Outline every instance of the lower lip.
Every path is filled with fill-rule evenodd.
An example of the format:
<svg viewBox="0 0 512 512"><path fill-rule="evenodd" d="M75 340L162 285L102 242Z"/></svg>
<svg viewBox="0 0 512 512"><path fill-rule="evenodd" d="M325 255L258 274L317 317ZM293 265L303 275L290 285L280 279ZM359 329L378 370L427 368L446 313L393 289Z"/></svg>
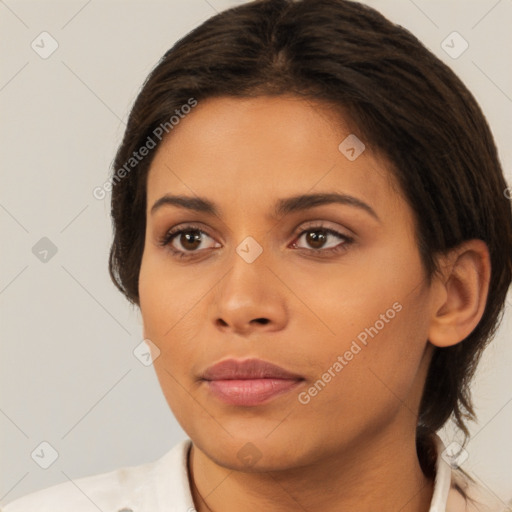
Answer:
<svg viewBox="0 0 512 512"><path fill-rule="evenodd" d="M276 397L292 390L300 384L303 380L296 380L273 378L267 378L263 379L223 380L206 381L209 389L214 395L224 402L232 405L251 406L262 404L267 402Z"/></svg>

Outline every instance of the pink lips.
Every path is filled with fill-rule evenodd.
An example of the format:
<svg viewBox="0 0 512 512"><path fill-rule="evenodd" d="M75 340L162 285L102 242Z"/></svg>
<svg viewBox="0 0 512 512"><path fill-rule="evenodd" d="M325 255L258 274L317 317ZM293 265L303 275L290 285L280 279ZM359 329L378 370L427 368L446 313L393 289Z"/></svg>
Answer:
<svg viewBox="0 0 512 512"><path fill-rule="evenodd" d="M223 402L234 405L252 406L261 404L295 388L305 379L301 376L290 372L269 362L257 359L238 360L228 359L209 367L203 374L202 378L207 384L210 391Z"/></svg>

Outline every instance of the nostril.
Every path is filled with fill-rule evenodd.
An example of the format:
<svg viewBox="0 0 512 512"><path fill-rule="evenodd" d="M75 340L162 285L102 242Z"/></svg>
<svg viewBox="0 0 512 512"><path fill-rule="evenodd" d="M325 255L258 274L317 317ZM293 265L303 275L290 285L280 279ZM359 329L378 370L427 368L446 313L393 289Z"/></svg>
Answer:
<svg viewBox="0 0 512 512"><path fill-rule="evenodd" d="M254 320L262 324L266 324L270 321L266 318L259 318Z"/></svg>

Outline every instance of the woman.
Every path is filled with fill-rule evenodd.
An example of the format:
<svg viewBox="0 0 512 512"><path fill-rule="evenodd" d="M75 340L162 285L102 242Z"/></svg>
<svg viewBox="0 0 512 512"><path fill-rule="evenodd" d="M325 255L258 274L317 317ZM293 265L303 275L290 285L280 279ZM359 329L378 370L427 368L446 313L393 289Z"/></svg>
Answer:
<svg viewBox="0 0 512 512"><path fill-rule="evenodd" d="M157 375L168 404L189 437L155 462L69 482L28 496L5 507L4 512L59 510L190 511L414 511L505 510L506 506L482 491L458 466L458 454L446 449L436 433L451 416L467 436L466 420L475 419L469 386L482 352L497 327L512 276L512 215L505 182L490 130L474 98L455 75L408 32L364 5L343 0L266 0L242 5L207 20L168 51L147 79L132 109L122 144L117 152L112 179L113 240L110 263L111 277L126 297L140 308Z"/></svg>

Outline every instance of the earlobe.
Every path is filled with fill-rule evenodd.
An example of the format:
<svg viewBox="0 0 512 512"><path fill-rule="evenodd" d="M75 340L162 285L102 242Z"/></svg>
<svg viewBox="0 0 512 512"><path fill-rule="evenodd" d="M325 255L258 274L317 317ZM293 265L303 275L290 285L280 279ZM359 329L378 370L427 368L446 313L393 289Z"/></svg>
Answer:
<svg viewBox="0 0 512 512"><path fill-rule="evenodd" d="M485 309L488 294L491 271L490 257L487 245L481 240L476 239L467 241L453 249L444 256L440 272L432 284L432 302L431 319L428 339L434 346L445 347L454 345L465 339L477 326Z"/></svg>

